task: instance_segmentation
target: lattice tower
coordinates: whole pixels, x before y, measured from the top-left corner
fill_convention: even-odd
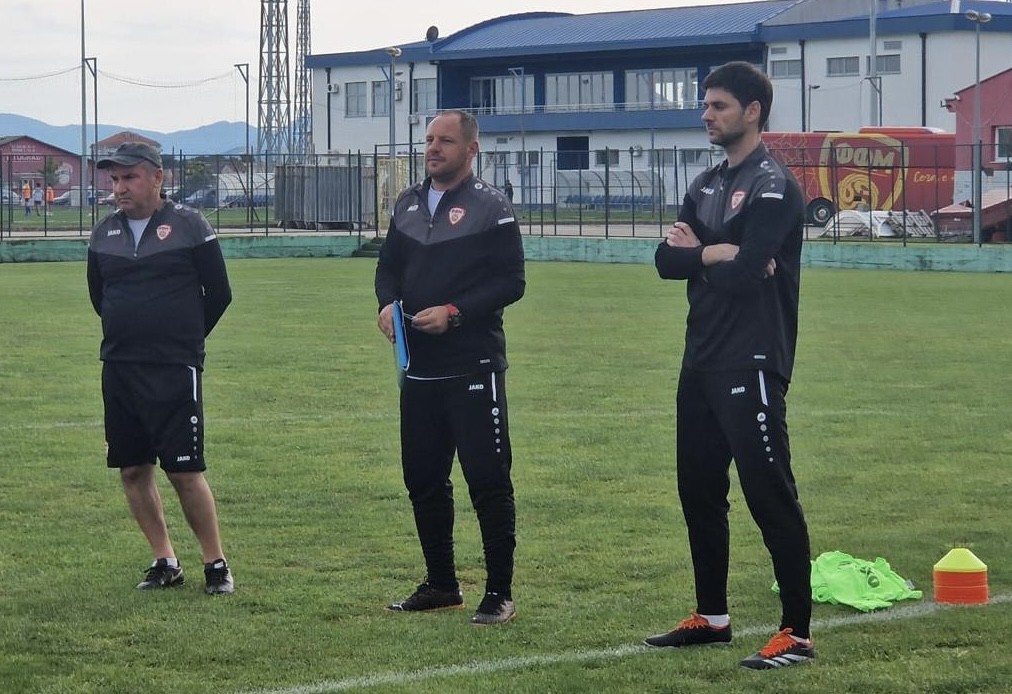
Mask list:
[[[261,25],[259,79],[258,143],[258,153],[270,155],[288,154],[291,150],[290,105],[290,68],[288,54],[288,0],[261,0]]]
[[[310,157],[313,153],[312,128],[312,109],[313,93],[311,75],[311,70],[305,66],[306,59],[311,53],[311,23],[310,0],[298,0],[297,9],[297,36],[295,66],[295,96],[292,127],[292,152],[301,158]]]

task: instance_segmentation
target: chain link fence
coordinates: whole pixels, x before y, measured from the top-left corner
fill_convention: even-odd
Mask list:
[[[390,158],[386,147],[309,157],[218,155],[196,156],[164,155],[164,192],[170,199],[200,209],[222,233],[261,234],[327,232],[383,237],[394,200],[404,187],[424,177],[424,143],[396,146],[407,153]],[[677,218],[685,192],[695,177],[724,158],[720,149],[648,148],[634,147],[585,151],[482,151],[474,162],[476,175],[511,195],[523,234],[546,236],[660,237]],[[972,242],[972,176],[970,148],[955,146],[942,151],[903,151],[893,158],[841,155],[837,149],[790,151],[771,148],[771,153],[791,167],[805,192],[809,219],[808,237],[839,241],[854,237],[878,240]],[[28,163],[0,153],[0,238],[87,236],[92,225],[116,209],[109,175],[89,165],[83,190],[63,157],[50,156]],[[986,157],[982,176],[982,243],[1012,240],[1012,165]]]

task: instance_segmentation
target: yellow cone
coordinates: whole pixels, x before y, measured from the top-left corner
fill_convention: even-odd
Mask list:
[[[983,604],[988,602],[988,589],[987,566],[967,548],[954,548],[934,565],[933,577],[935,600],[939,603],[970,604]]]
[[[939,571],[954,572],[976,572],[987,571],[987,565],[968,549],[964,548],[954,548],[948,552],[945,556],[934,565],[934,569]]]

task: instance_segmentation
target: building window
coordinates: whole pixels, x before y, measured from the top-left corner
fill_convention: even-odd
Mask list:
[[[368,115],[367,110],[367,82],[352,82],[345,84],[346,117],[350,118],[355,117],[364,117]]]
[[[536,167],[539,165],[540,157],[540,152],[537,150],[531,150],[526,152],[526,156],[525,158],[522,151],[516,151],[516,165],[519,167]]]
[[[660,69],[658,70],[635,70],[627,71],[625,76],[627,109],[656,110],[698,108],[698,82],[696,69]]]
[[[1003,160],[1007,161],[1012,158],[1012,126],[996,127],[995,130],[996,160]]]
[[[654,167],[660,166],[663,167],[671,167],[674,163],[675,149],[654,149],[649,151],[649,166]]]
[[[897,51],[902,50],[902,40],[887,40],[883,42],[883,49],[887,51]]]
[[[437,109],[437,101],[436,88],[437,82],[436,78],[418,78],[413,80],[414,86],[412,98],[412,113],[425,114],[434,113]]]
[[[389,82],[385,80],[381,81],[376,81],[372,82],[372,116],[385,116],[389,115]]]
[[[614,81],[613,74],[609,72],[548,74],[545,79],[545,99],[546,111],[570,111],[601,110],[609,108],[614,104]]]
[[[858,76],[860,71],[859,62],[859,58],[856,56],[827,58],[827,76]]]
[[[771,79],[784,78],[800,78],[802,74],[802,61],[799,59],[791,59],[789,60],[774,60],[770,61],[770,73],[769,75]]]
[[[595,151],[595,166],[618,166],[619,162],[619,149],[600,149]]]
[[[899,74],[901,71],[901,57],[898,53],[893,55],[876,55],[876,74]],[[866,72],[870,75],[870,56],[866,56]]]
[[[678,149],[680,163],[683,165],[708,165],[710,162],[710,151],[706,149]]]
[[[533,78],[529,75],[516,75],[510,75],[495,77],[471,78],[471,89],[470,108],[477,110],[481,114],[502,114],[519,113],[523,111],[531,112],[534,102]]]
[[[787,47],[771,47],[769,51],[770,55],[786,55],[787,51]]]

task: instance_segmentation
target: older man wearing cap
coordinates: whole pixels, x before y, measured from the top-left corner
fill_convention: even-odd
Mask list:
[[[159,151],[144,142],[126,142],[96,164],[110,173],[118,211],[99,222],[90,233],[87,278],[92,305],[101,319],[103,335],[100,351],[108,467],[118,468],[129,507],[152,549],[153,562],[136,588],[146,590],[182,585],[185,578],[168,533],[153,467],[157,458],[178,496],[187,521],[200,544],[205,571],[205,591],[210,594],[232,593],[235,585],[221,546],[215,500],[204,476],[203,417],[201,379],[206,339],[232,299],[223,257],[214,230],[199,212],[160,197],[163,174]]]

